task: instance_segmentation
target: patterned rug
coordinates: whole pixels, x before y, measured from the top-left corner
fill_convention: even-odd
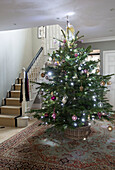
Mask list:
[[[96,124],[92,124],[91,133],[87,140],[83,140],[77,141],[65,138],[63,133],[58,131],[53,128],[52,127],[50,131],[46,131],[47,128],[48,130],[48,126],[38,126],[38,121],[33,124],[4,142],[0,146],[0,170],[113,170],[115,167],[114,154],[115,156],[115,147],[114,130],[110,132],[107,130],[107,126],[111,124],[107,122],[96,122]]]

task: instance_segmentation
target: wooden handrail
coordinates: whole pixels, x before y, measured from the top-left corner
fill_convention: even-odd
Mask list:
[[[35,62],[37,58],[38,58],[41,53],[43,49],[43,47],[41,47],[34,58],[33,59],[26,70],[27,74]]]

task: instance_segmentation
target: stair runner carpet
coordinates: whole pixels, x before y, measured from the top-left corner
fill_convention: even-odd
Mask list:
[[[7,170],[11,169],[16,170],[71,170],[113,170],[115,163],[114,155],[115,147],[114,130],[110,132],[107,130],[107,126],[111,124],[107,122],[96,121],[96,124],[92,124],[92,131],[89,137],[85,140],[76,141],[70,139],[64,138],[63,132],[59,132],[53,128],[49,131],[45,131],[50,126],[38,126],[39,122],[37,121],[32,125],[28,127],[12,137],[1,144],[0,145],[0,170]]]
[[[12,127],[16,127],[17,125],[17,119],[16,119],[19,115],[20,117],[22,113],[22,109],[21,105],[22,105],[20,101],[21,87],[21,78],[19,78],[15,81],[18,81],[18,85],[16,82],[13,87],[14,87],[14,90],[11,90],[9,93],[9,97],[5,99],[5,105],[0,107],[0,127],[5,127],[7,126]]]

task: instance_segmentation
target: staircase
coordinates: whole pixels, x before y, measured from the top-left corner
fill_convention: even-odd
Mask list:
[[[23,122],[28,121],[28,119],[25,115],[25,112],[27,112],[31,109],[35,99],[37,95],[37,91],[36,89],[37,85],[36,84],[32,84],[31,81],[40,82],[46,81],[45,79],[41,78],[41,72],[42,72],[41,68],[45,67],[46,60],[50,57],[46,54],[51,53],[57,49],[58,49],[59,45],[58,43],[54,43],[54,37],[58,39],[63,39],[61,31],[62,28],[61,27],[57,25],[52,25],[54,26],[48,26],[46,27],[47,31],[46,38],[44,38],[42,39],[43,45],[35,56],[26,70],[23,68],[21,73],[19,74],[19,78],[17,79],[16,80],[15,84],[11,87],[11,91],[9,91],[7,96],[6,99],[3,99],[3,104],[0,109],[0,128],[1,126],[6,127],[6,126],[13,127],[22,127],[26,126],[28,125]],[[27,73],[29,82],[29,101],[26,101],[25,96],[25,72]],[[42,102],[40,97],[39,95],[40,104],[39,102],[39,107],[41,107],[41,102]],[[20,97],[22,93],[23,98],[24,99],[20,100],[21,99]],[[22,125],[23,125],[24,123],[24,126],[19,126]],[[44,51],[43,49],[44,46]]]
[[[17,118],[21,116],[22,114],[22,103],[20,102],[21,86],[21,78],[17,78],[19,79],[16,79],[15,83],[12,87],[10,92],[9,90],[7,97],[8,96],[7,98],[3,100],[4,105],[2,107],[1,105],[0,112],[1,110],[0,119],[0,126],[4,126],[17,127]]]
[[[4,100],[3,98],[3,103],[1,107],[0,108],[0,128],[1,126],[5,127],[7,126],[10,127],[23,127],[27,126],[28,118],[29,117],[25,116],[25,112],[30,111],[30,110],[35,99],[37,94],[36,85],[37,84],[32,84],[31,81],[38,81],[40,76],[40,70],[43,66],[47,57],[44,56],[43,50],[42,46],[38,52],[31,62],[27,69],[23,68],[21,73],[19,74],[19,78],[17,79],[16,80],[14,85],[12,85],[11,89],[8,93],[6,98]],[[26,72],[28,76],[29,86],[29,101],[26,101],[25,94],[25,74]],[[23,99],[22,97],[23,95]]]

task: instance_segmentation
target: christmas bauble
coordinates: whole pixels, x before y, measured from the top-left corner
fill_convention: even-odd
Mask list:
[[[103,86],[105,85],[105,82],[103,81],[101,81],[100,85]]]
[[[72,118],[73,121],[76,121],[77,120],[77,116],[75,115],[73,115]]]
[[[53,96],[53,92],[51,92],[51,96]]]
[[[87,72],[87,77],[89,77],[89,72]]]
[[[53,119],[56,119],[56,113],[53,113],[52,115]]]
[[[65,99],[66,98],[62,99],[62,103],[64,104],[68,101]]]
[[[99,118],[100,119],[101,119],[102,113],[98,112],[98,114],[97,114]]]
[[[79,55],[76,53],[73,55],[76,57]]]
[[[85,69],[84,72],[85,74],[88,73],[88,70]]]
[[[88,115],[88,120],[90,120],[90,115]]]
[[[103,103],[101,102],[99,102],[98,105],[98,107],[102,108],[103,107]]]
[[[109,81],[108,80],[107,85],[111,85],[112,83],[113,82]]]
[[[46,114],[44,115],[46,118],[50,116],[49,115],[48,113],[44,113]]]
[[[63,96],[62,102],[64,105],[67,101],[67,96],[65,96],[64,98]]]
[[[82,87],[84,86],[80,86],[80,91],[83,91],[84,88]]]
[[[56,96],[53,96],[52,95],[51,100],[55,101],[56,100]]]
[[[66,40],[64,38],[63,43],[66,43]]]
[[[99,73],[101,71],[98,69],[96,69],[96,72]]]
[[[45,78],[43,77],[45,77],[45,73],[41,73],[41,77]]]

